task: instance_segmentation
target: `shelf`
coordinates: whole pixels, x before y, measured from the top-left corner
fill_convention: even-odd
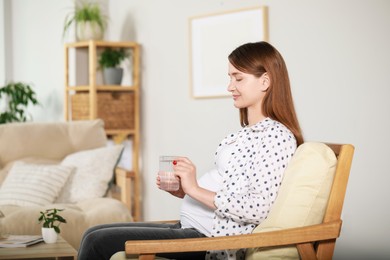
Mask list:
[[[139,162],[140,140],[140,115],[139,106],[140,58],[140,47],[138,43],[134,42],[87,41],[83,42],[65,43],[65,88],[64,115],[66,120],[81,120],[101,118],[105,123],[105,129],[106,135],[116,143],[122,143],[130,137],[132,146],[132,169],[125,169],[135,173],[131,176],[133,179],[131,191],[125,191],[132,195],[126,197],[124,202],[131,211],[135,221],[141,220],[141,202]],[[98,57],[104,48],[123,48],[130,49],[132,54],[130,58],[131,65],[128,72],[131,73],[132,80],[125,83],[130,85],[105,85],[102,83],[97,83],[98,61]],[[77,76],[73,85],[69,85],[69,68],[77,64],[69,64],[70,49],[78,49],[81,48],[81,52],[74,51],[76,56],[78,52],[87,57],[87,63],[82,65],[78,64],[82,69],[77,71],[88,80],[77,80]],[[82,68],[89,68],[83,72]]]
[[[111,47],[118,47],[129,48],[133,48],[138,46],[138,43],[134,42],[119,42],[101,41],[82,41],[80,42],[68,43],[64,45],[68,48],[83,48],[81,47],[87,48],[91,46],[92,45],[98,47],[104,48]]]
[[[135,130],[123,129],[106,129],[106,134],[110,136],[115,135],[120,135],[118,134],[127,135],[133,135],[137,132]]]
[[[100,91],[119,91],[117,92],[123,91],[127,91],[131,92],[132,91],[136,91],[136,87],[134,86],[125,86],[107,85],[103,85],[101,86],[94,86],[93,90]],[[88,86],[69,86],[65,88],[69,91],[71,90],[78,91],[90,91],[92,87]]]

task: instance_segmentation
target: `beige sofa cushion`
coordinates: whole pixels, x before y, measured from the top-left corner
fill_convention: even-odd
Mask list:
[[[130,212],[123,203],[117,200],[109,198],[96,198],[73,204],[65,204],[57,203],[44,206],[24,206],[22,207],[14,205],[0,205],[0,209],[6,217],[0,219],[0,228],[3,233],[26,235],[41,235],[41,224],[38,224],[39,212],[51,208],[66,209],[61,214],[68,222],[60,225],[61,231],[60,235],[67,241],[77,250],[78,250],[82,236],[86,229],[93,226],[106,223],[123,222],[127,222],[132,220]]]
[[[280,191],[267,219],[260,224],[253,232],[264,232],[304,226],[318,224],[322,222],[334,176],[337,160],[333,152],[327,145],[320,143],[309,142],[303,144],[298,147],[293,157],[286,170]],[[295,247],[285,247],[276,249],[248,249],[246,255],[246,259],[299,259],[298,253]]]
[[[5,205],[7,204],[23,206],[41,206],[53,203],[58,196],[70,175],[75,169],[75,167],[63,165],[52,165],[30,164],[18,161],[12,167],[7,177],[4,182],[0,187],[0,205]]]
[[[73,203],[82,201],[89,198],[103,197],[106,193],[109,187],[109,184],[113,177],[114,170],[121,156],[123,149],[123,145],[116,145],[77,152],[69,155],[61,162],[61,165],[75,168],[74,172],[70,177],[56,202],[69,203]]]
[[[3,167],[9,162],[17,160],[21,158],[30,157],[35,157],[61,160],[67,155],[78,151],[96,148],[106,146],[107,142],[107,138],[103,126],[103,121],[99,119],[96,120],[48,123],[46,122],[31,122],[4,124],[0,126],[0,166]]]
[[[23,158],[18,159],[20,160],[8,162],[3,168],[0,168],[0,188],[3,181],[4,181],[13,165],[18,162],[21,162],[33,164],[46,165],[58,164],[62,161],[58,160],[53,160],[43,158],[31,157],[27,157]]]

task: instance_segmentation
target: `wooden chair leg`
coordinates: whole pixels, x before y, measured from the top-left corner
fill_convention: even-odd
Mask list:
[[[153,260],[155,259],[155,255],[153,254],[143,254],[145,255],[140,255],[138,259],[141,260]]]
[[[318,259],[325,260],[330,260],[334,257],[333,256],[335,245],[335,241],[337,240],[333,239],[335,240],[329,240],[320,242],[318,247],[317,252]]]
[[[317,259],[316,253],[315,251],[312,243],[305,243],[301,244],[297,244],[297,248],[301,259],[304,260],[308,260]]]

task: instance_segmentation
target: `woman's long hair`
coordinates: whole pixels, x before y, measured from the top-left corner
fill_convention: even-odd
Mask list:
[[[231,64],[240,71],[260,77],[266,72],[268,73],[270,80],[270,85],[265,94],[262,105],[262,111],[264,115],[285,125],[294,135],[297,141],[297,145],[302,144],[304,140],[295,110],[291,91],[290,82],[286,65],[282,56],[272,45],[263,41],[262,42],[248,43],[240,46],[233,51],[228,57]],[[248,125],[248,121],[247,108],[240,108],[240,122],[243,127]]]

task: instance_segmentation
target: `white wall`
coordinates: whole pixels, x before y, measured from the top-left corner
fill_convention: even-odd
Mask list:
[[[32,84],[37,93],[37,96],[42,106],[30,108],[35,121],[58,121],[63,120],[62,105],[64,93],[64,78],[62,28],[65,16],[70,9],[72,2],[64,0],[53,1],[47,0],[26,0],[18,1],[8,1],[10,10],[6,10],[11,19],[7,21],[7,53],[11,52],[12,61],[7,61],[6,77],[7,81],[22,81]]]
[[[5,12],[4,11],[4,1],[0,1],[0,86],[4,86],[3,85],[5,82],[5,29],[4,31],[5,27],[4,23],[5,21],[4,16]],[[0,104],[0,112],[2,107]]]
[[[390,209],[386,200],[390,195],[387,185],[390,181],[388,162],[390,142],[388,131],[390,127],[389,76],[390,62],[390,2],[386,0],[343,0],[271,0],[228,0],[224,1],[170,0],[161,1],[143,0],[110,0],[108,4],[110,19],[108,40],[135,40],[142,44],[142,114],[143,196],[144,216],[146,220],[167,219],[177,218],[181,200],[170,197],[154,186],[158,156],[162,154],[175,154],[189,156],[198,166],[199,175],[212,166],[214,150],[222,137],[239,127],[237,111],[233,107],[230,98],[195,100],[189,96],[189,43],[188,18],[192,16],[261,5],[269,6],[270,42],[276,46],[284,56],[289,69],[296,105],[306,140],[351,143],[357,146],[346,198],[343,216],[344,221],[342,233],[337,245],[335,259],[388,259],[390,255],[388,244]],[[70,2],[63,0],[58,1],[42,0],[12,0],[12,18],[13,76],[14,80],[27,80],[35,83],[41,101],[46,108],[33,110],[36,121],[62,120],[63,78],[62,22]],[[221,68],[214,73],[226,73],[226,68]]]

